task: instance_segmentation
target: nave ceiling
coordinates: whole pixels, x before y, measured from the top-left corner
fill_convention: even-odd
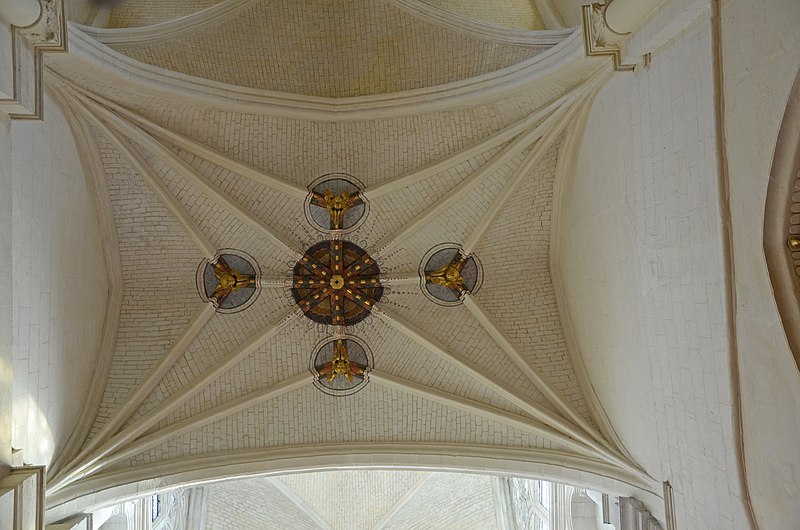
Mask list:
[[[126,48],[123,57],[72,28],[72,54],[47,59],[47,88],[67,114],[94,189],[105,235],[110,286],[104,342],[88,411],[50,472],[48,500],[52,507],[94,492],[156,478],[176,477],[174,484],[284,469],[422,464],[444,469],[489,463],[481,458],[531,463],[526,472],[563,480],[578,480],[565,468],[581,469],[599,486],[652,490],[652,481],[627,455],[598,406],[569,337],[551,270],[551,238],[559,195],[558,164],[587,103],[606,70],[582,57],[580,38],[565,33],[537,59],[524,54],[501,57],[491,48],[467,47],[473,65],[463,68],[446,47],[425,45],[393,42],[399,62],[348,85],[359,73],[336,67],[340,79],[326,88],[314,78],[323,70],[297,71],[294,67],[310,58],[331,66],[351,55],[349,49],[309,50],[307,59],[274,62],[281,75],[267,75],[251,61],[225,75],[208,74],[208,80],[165,72],[195,73],[179,46],[166,39],[160,46],[168,60],[151,60]],[[292,291],[304,253],[314,245],[330,245],[331,257],[338,241],[350,241],[373,258],[383,290],[364,320],[345,326],[319,324],[307,317]],[[320,230],[306,213],[314,207],[310,190],[327,174],[346,174],[368,205],[364,220],[350,232]],[[443,243],[474,259],[483,281],[452,289],[460,299],[446,306],[423,294],[431,282],[419,279],[424,259]],[[314,379],[316,347],[338,337],[362,345],[368,354],[351,395],[328,395]],[[255,293],[241,311],[219,311],[221,304],[203,285],[203,274],[225,254],[242,256],[253,265],[248,283]],[[217,47],[221,65],[245,54],[254,40],[279,41],[255,25],[239,25],[239,35]],[[360,7],[343,20],[374,27],[371,18],[412,17],[404,2],[381,2],[387,14]],[[233,16],[203,29],[203,40],[231,34]],[[444,76],[395,76],[411,63]],[[455,35],[451,27],[426,21],[413,29]],[[414,91],[433,87],[440,101],[432,104]],[[479,41],[481,36],[464,30],[457,38]],[[247,2],[247,9],[261,9],[263,2]],[[101,40],[120,30],[103,30]]]

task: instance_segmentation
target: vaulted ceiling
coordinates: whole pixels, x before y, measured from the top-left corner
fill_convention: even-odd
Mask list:
[[[126,55],[115,52],[73,28],[71,54],[48,61],[48,84],[69,118],[102,211],[111,283],[105,341],[93,396],[96,403],[57,462],[49,482],[49,500],[54,506],[91,492],[149,479],[214,471],[204,479],[259,472],[288,459],[319,467],[387,464],[387,458],[409,466],[408,455],[428,455],[445,468],[445,457],[510,459],[553,466],[541,472],[567,479],[563,465],[647,489],[653,485],[620,445],[599,410],[571,342],[551,270],[551,234],[559,190],[558,169],[564,145],[603,71],[583,58],[581,41],[574,33],[548,34],[549,45],[532,31],[526,44],[498,42],[499,28],[490,37],[457,24],[462,19],[405,1],[346,2],[333,12],[329,2],[306,2],[302,5],[244,1],[221,17],[214,7],[199,29],[166,25],[144,36],[125,30],[87,31]],[[351,233],[332,236],[352,240],[377,260],[385,292],[368,319],[346,329],[315,325],[291,297],[293,267],[308,247],[329,237],[312,227],[304,212],[312,182],[329,173],[346,173],[359,181],[370,208],[364,223]],[[340,332],[359,338],[375,357],[365,385],[356,395],[334,397],[315,388],[309,366],[317,343]],[[259,297],[242,312],[223,314],[198,291],[197,273],[225,248],[250,255],[261,271]],[[454,306],[438,305],[423,294],[419,269],[424,255],[443,242],[453,244],[482,264],[483,285]]]

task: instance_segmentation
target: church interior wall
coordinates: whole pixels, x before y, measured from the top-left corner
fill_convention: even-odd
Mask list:
[[[81,412],[98,352],[108,295],[108,283],[98,221],[85,176],[71,132],[56,102],[46,97],[47,121],[16,121],[11,129],[12,159],[12,295],[13,319],[12,328],[14,424],[12,428],[12,446],[24,449],[15,457],[29,464],[49,464],[52,457],[67,439]]]
[[[797,441],[800,437],[800,374],[792,356],[777,309],[768,275],[763,248],[764,213],[768,182],[778,134],[790,91],[800,68],[800,33],[800,9],[794,0],[769,0],[755,4],[741,0],[733,0],[722,5],[722,46],[725,74],[724,83],[727,154],[729,167],[737,312],[736,322],[740,372],[745,455],[749,487],[760,529],[795,528],[800,517],[800,456],[797,451]]]
[[[734,449],[727,335],[725,323],[725,285],[716,173],[711,40],[711,26],[706,16],[653,55],[649,70],[641,65],[632,73],[615,73],[597,95],[590,112],[572,176],[572,197],[562,212],[560,268],[575,339],[599,399],[621,439],[637,461],[658,481],[669,480],[674,488],[678,528],[747,528],[747,518],[741,492]]]
[[[735,342],[726,338],[726,288],[722,273],[726,258],[718,210],[720,203],[715,148],[712,47],[708,5],[696,6],[700,15],[672,40],[660,41],[666,24],[657,16],[631,40],[631,50],[652,52],[650,69],[645,69],[641,55],[628,58],[639,63],[634,74],[616,74],[600,92],[593,107],[577,159],[568,243],[562,247],[560,262],[576,338],[596,391],[629,451],[658,479],[670,481],[675,489],[678,528],[736,528],[747,524],[736,445],[739,432],[734,401],[740,391],[744,456],[753,511],[760,528],[793,528],[798,520],[796,440],[800,437],[798,374],[778,316],[762,250],[765,197],[776,139],[788,96],[799,67],[796,29],[800,23],[796,2],[776,0],[757,4],[737,0],[722,3],[721,50],[724,71],[725,137],[730,191],[736,310]],[[731,386],[731,362],[737,363],[739,385]],[[679,11],[669,1],[661,12]],[[648,50],[652,42],[666,42]]]

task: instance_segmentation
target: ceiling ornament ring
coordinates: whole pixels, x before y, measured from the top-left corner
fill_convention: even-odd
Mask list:
[[[363,192],[364,188],[363,184],[354,177],[343,173],[331,173],[322,176],[313,182],[309,187],[309,192],[304,205],[304,209],[307,221],[317,230],[326,233],[333,233],[342,234],[352,232],[362,225],[366,219],[369,212],[369,202]]]
[[[446,306],[453,306],[461,304],[467,294],[474,294],[480,289],[483,279],[483,268],[477,257],[471,254],[466,254],[460,246],[453,243],[444,243],[434,247],[428,251],[420,262],[419,273],[421,290],[426,297],[435,303]]]
[[[516,94],[536,92],[549,83],[564,83],[553,78],[553,72],[567,65],[575,65],[574,69],[568,68],[572,75],[579,75],[585,80],[591,73],[578,74],[584,57],[584,48],[581,30],[574,29],[566,30],[558,36],[560,42],[547,50],[528,59],[501,69],[474,77],[437,86],[413,89],[395,93],[334,99],[241,87],[190,76],[140,62],[110,48],[101,42],[103,37],[95,32],[97,28],[79,27],[70,25],[71,55],[123,77],[127,83],[140,86],[142,90],[174,94],[186,102],[217,107],[225,101],[224,106],[233,106],[239,111],[265,115],[338,122],[415,115],[425,112],[435,112],[491,101]],[[551,97],[544,91],[539,91],[543,100]]]
[[[335,335],[325,338],[317,344],[310,359],[310,370],[314,378],[314,386],[325,394],[338,397],[351,395],[363,389],[367,384],[370,371],[374,365],[372,353],[366,343],[361,339],[352,335]]]
[[[203,300],[213,304],[218,313],[237,313],[249,307],[254,303],[261,291],[261,271],[255,259],[245,252],[234,249],[224,249],[217,252],[213,260],[204,259],[198,267],[196,278],[198,292]]]
[[[380,268],[373,258],[363,249],[350,241],[333,239],[312,245],[295,265],[292,282],[292,293],[295,301],[302,310],[306,317],[319,324],[341,327],[353,326],[368,317],[374,307],[383,297],[383,287],[380,281]]]

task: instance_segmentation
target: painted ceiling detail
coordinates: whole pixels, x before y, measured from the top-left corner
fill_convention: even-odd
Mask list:
[[[254,302],[260,291],[260,271],[254,259],[241,251],[228,249],[218,253],[213,260],[204,260],[198,268],[198,289],[203,299],[213,304],[218,312],[234,312],[243,310]]]
[[[483,278],[482,266],[476,257],[472,255],[465,255],[457,245],[449,244],[442,244],[430,250],[423,259],[420,266],[421,287],[425,295],[435,302],[444,305],[456,305],[463,302],[464,297],[468,294],[476,294],[481,285]]]
[[[322,177],[310,186],[310,190],[306,205],[306,217],[315,228],[325,232],[337,231],[342,234],[351,231],[358,227],[366,218],[368,212],[369,204],[362,191],[364,186],[350,175],[340,174],[330,174]]]
[[[336,239],[318,243],[309,248],[295,266],[292,282],[292,292],[294,299],[306,317],[317,323],[335,326],[352,326],[364,320],[381,299],[384,291],[380,281],[380,270],[376,262],[363,249],[351,242]]]
[[[352,336],[335,336],[323,341],[315,351],[311,361],[311,370],[314,377],[314,385],[323,392],[335,396],[350,395],[362,389],[367,381],[369,370],[373,367],[372,356],[368,347],[362,340]]]
[[[48,479],[49,509],[100,501],[120,488],[177,487],[196,481],[323,467],[431,465],[431,469],[475,468],[568,480],[576,468],[603,490],[607,481],[624,487],[658,488],[622,448],[584,381],[581,360],[570,348],[548,259],[559,157],[598,78],[576,52],[578,64],[561,78],[555,73],[504,98],[483,97],[443,108],[387,109],[385,102],[321,119],[306,103],[231,102],[215,92],[188,96],[168,85],[81,66],[82,58],[67,56],[47,70],[48,84],[75,132],[117,255],[122,287],[120,318],[108,343],[109,368],[95,382],[105,389]],[[381,1],[374,8],[358,2],[345,10],[362,23],[372,9],[390,9]],[[140,293],[141,284],[167,285],[156,297]],[[301,16],[310,17],[319,5],[312,2]],[[501,68],[505,59],[495,58],[490,67]]]

